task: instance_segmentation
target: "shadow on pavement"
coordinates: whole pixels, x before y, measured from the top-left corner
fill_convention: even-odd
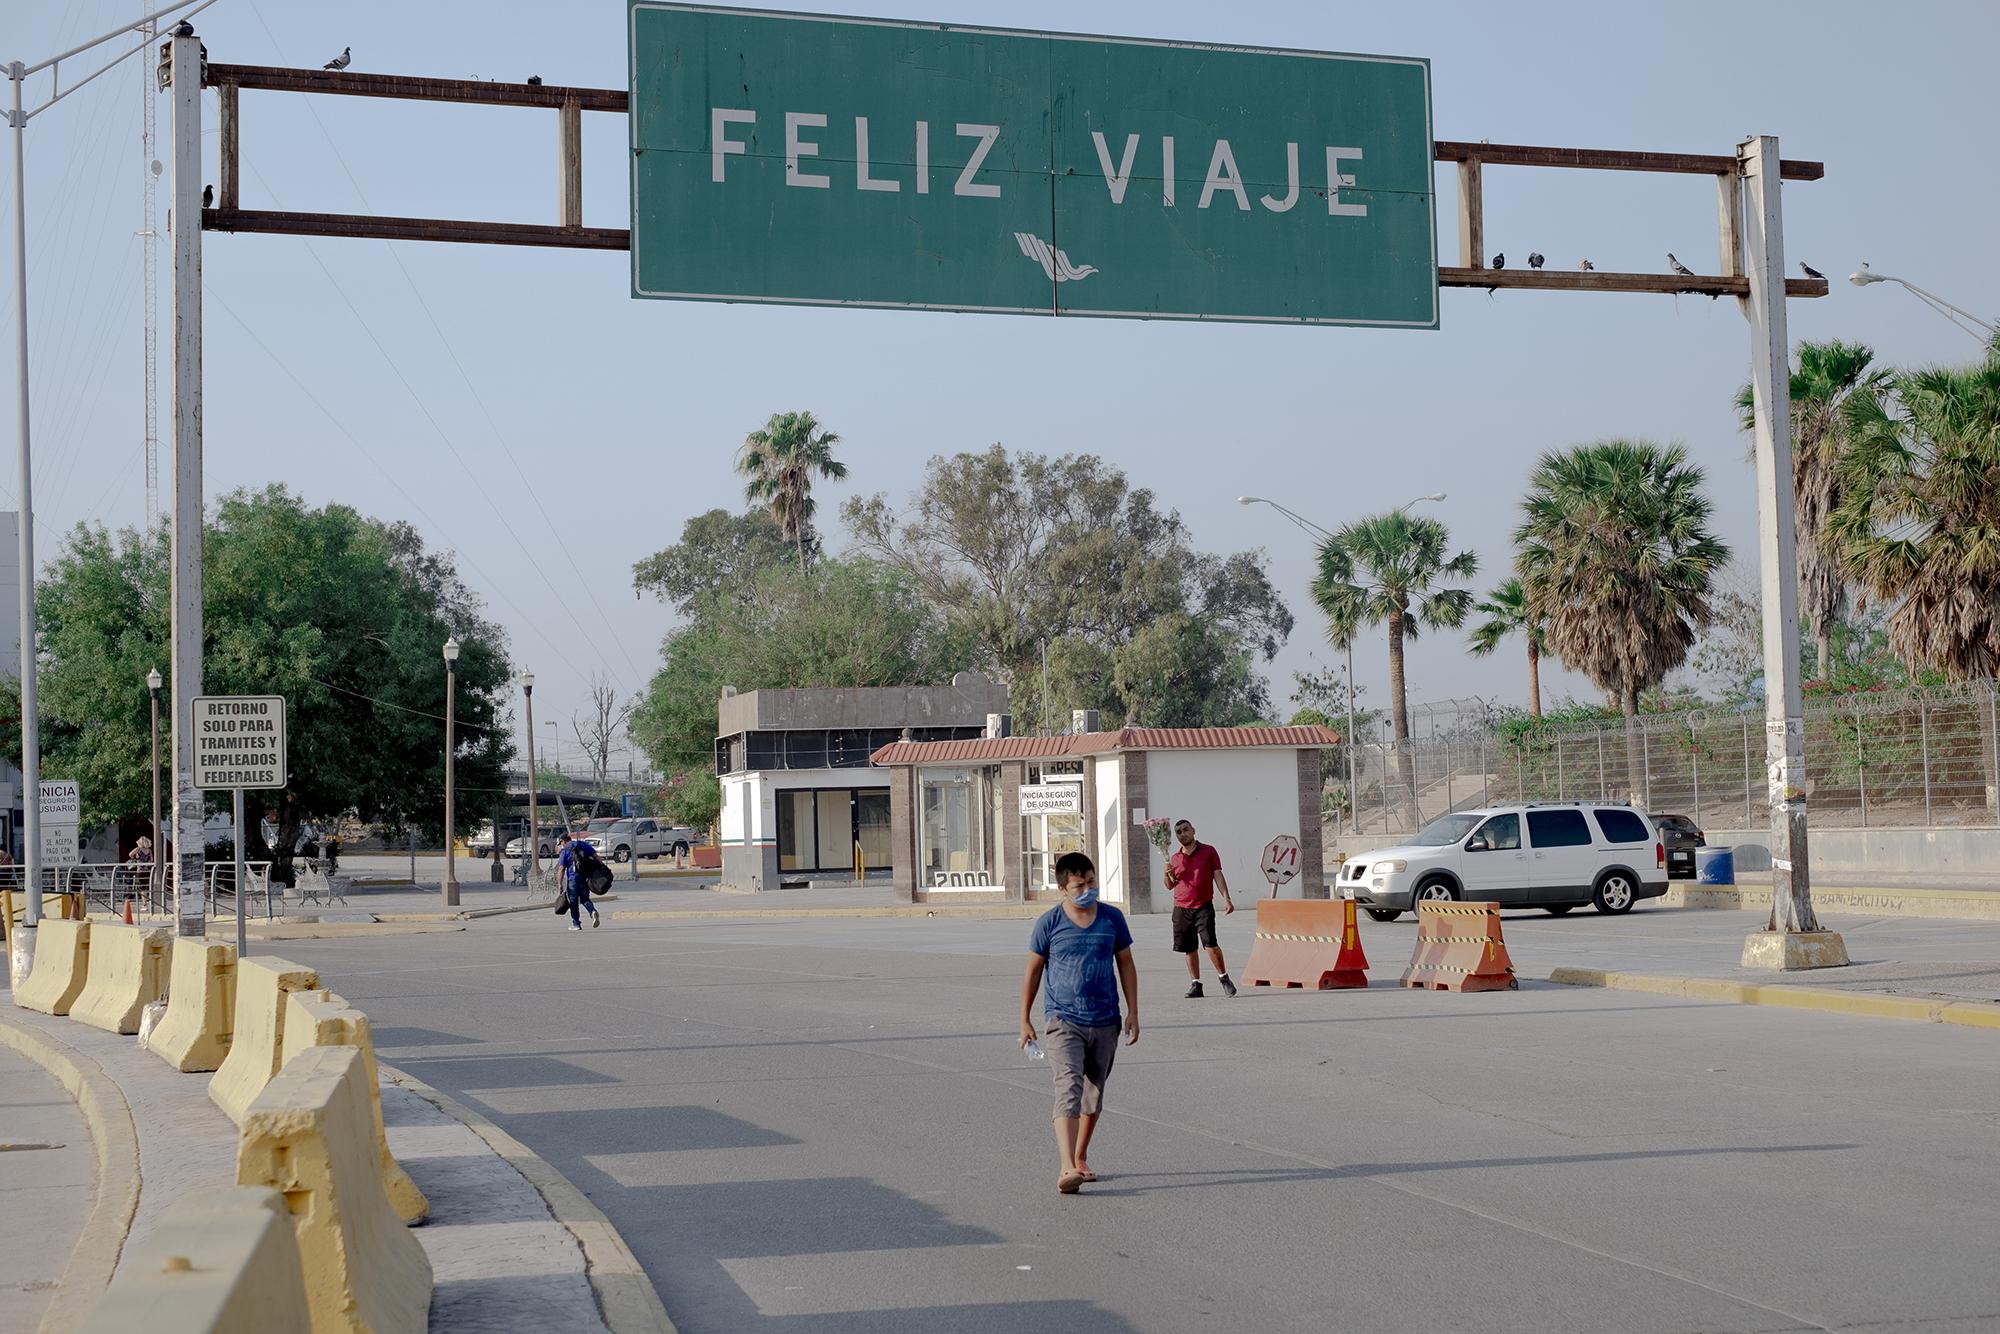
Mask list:
[[[1228,1185],[1258,1185],[1308,1181],[1346,1180],[1438,1171],[1557,1166],[1706,1156],[1845,1151],[1861,1148],[1856,1144],[1829,1144],[1670,1149],[1500,1158],[1424,1161],[1400,1163],[1357,1163],[1335,1168],[1277,1169],[1105,1174],[1087,1192],[1092,1195],[1131,1196],[1170,1190]],[[1154,1184],[1125,1184],[1145,1181],[1149,1178],[1166,1178]]]
[[[771,1147],[798,1143],[795,1139],[707,1107],[682,1105],[570,1110],[509,1114],[505,1119],[511,1132],[533,1142],[545,1132],[558,1135],[573,1133],[588,1144],[644,1145],[647,1152]]]

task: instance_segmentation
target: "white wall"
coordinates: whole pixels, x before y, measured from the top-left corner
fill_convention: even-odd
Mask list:
[[[1094,765],[1097,841],[1093,854],[1098,867],[1098,880],[1104,899],[1123,904],[1128,897],[1125,889],[1123,827],[1129,817],[1121,797],[1122,760],[1117,755],[1088,761]]]
[[[1246,750],[1151,751],[1148,755],[1148,818],[1190,819],[1196,826],[1198,839],[1217,848],[1233,897],[1244,903],[1269,892],[1260,868],[1263,847],[1278,834],[1298,835],[1298,760],[1294,749]],[[1287,896],[1297,896],[1299,883],[1296,878],[1284,889]]]

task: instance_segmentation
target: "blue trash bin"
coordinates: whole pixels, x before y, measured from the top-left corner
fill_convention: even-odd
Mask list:
[[[1734,864],[1733,849],[1726,847],[1700,847],[1695,850],[1696,878],[1698,885],[1734,885]]]

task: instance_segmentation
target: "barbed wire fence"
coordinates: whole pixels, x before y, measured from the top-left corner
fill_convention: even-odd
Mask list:
[[[1444,813],[1502,801],[1573,799],[1637,802],[1653,812],[1687,815],[1706,828],[1757,829],[1769,823],[1763,710],[1757,705],[1641,715],[1630,739],[1622,723],[1539,724],[1496,720],[1493,709],[1476,700],[1411,706],[1414,737],[1409,743],[1360,742],[1335,748],[1326,756],[1326,821],[1336,838],[1406,834]],[[1809,699],[1805,707],[1806,787],[1814,825],[1829,828],[2000,827],[2000,697],[1991,680],[1941,688],[1867,692]]]

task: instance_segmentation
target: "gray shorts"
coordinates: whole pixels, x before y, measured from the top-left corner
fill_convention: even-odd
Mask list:
[[[1101,1114],[1104,1090],[1114,1063],[1121,1024],[1088,1027],[1050,1018],[1041,1042],[1052,1069],[1055,1087],[1054,1119],[1066,1119]]]

